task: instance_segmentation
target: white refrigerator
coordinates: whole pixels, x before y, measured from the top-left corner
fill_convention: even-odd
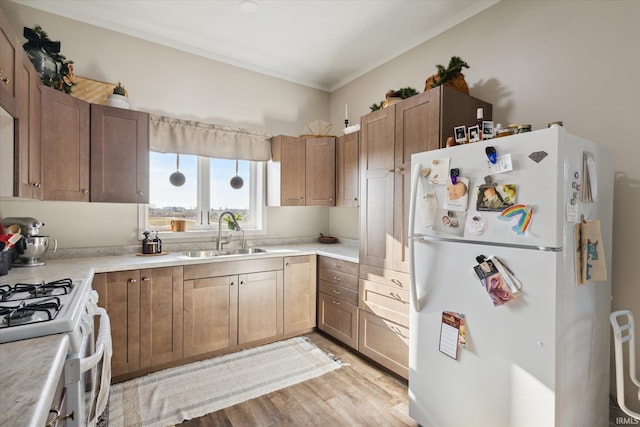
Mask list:
[[[607,149],[567,132],[564,128],[556,126],[547,129],[457,146],[413,155],[409,231],[411,289],[409,379],[409,415],[422,426],[461,427],[535,427],[608,426],[609,367],[609,321],[611,293],[611,238],[613,187],[612,156]],[[576,222],[600,220],[599,254],[606,260],[607,279],[578,284],[574,230]],[[496,304],[474,270],[484,260],[478,256],[497,258],[510,273],[511,297]],[[463,336],[451,344],[451,328],[443,322],[443,312],[451,312],[464,319]],[[457,183],[467,181],[466,201],[450,188],[452,170]],[[485,192],[490,186],[502,196],[498,204],[492,204]],[[488,157],[493,151],[495,164]]]

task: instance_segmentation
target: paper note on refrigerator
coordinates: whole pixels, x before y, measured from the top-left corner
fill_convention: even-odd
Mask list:
[[[457,360],[458,346],[461,324],[461,318],[453,313],[444,311],[442,314],[441,330],[440,339],[439,350],[446,355]]]

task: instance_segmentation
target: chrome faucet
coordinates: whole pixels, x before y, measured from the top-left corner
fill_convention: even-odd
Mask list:
[[[225,215],[230,215],[233,221],[235,227],[235,231],[240,231],[242,230],[237,221],[233,212],[229,211],[225,211],[219,216],[218,225],[218,237],[216,250],[222,250],[223,243],[221,237],[221,224],[222,220]]]

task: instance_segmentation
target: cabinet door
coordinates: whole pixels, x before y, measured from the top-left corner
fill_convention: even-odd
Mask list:
[[[14,162],[14,196],[36,199],[43,199],[43,192],[41,174],[41,106],[42,84],[39,77],[27,56],[23,55],[23,61],[19,69],[17,106],[18,126],[15,143]]]
[[[360,263],[386,268],[391,268],[392,264],[393,234],[393,221],[394,207],[393,202],[394,180],[394,150],[395,104],[384,109],[377,110],[361,118],[360,177],[361,190],[360,229]]]
[[[316,326],[316,269],[317,263],[315,254],[311,256],[306,256],[284,257],[284,334],[289,334],[310,329]]]
[[[341,299],[324,293],[319,293],[318,316],[318,328],[324,331],[343,342],[356,349],[358,348],[358,309],[356,305],[347,302]]]
[[[183,337],[183,267],[172,267],[145,269],[140,271],[141,280],[140,285],[140,368],[147,368],[182,359]]]
[[[408,359],[409,341],[408,328],[380,317],[359,308],[359,344],[358,349],[361,353],[405,378],[408,378]]]
[[[112,364],[112,377],[133,372],[138,370],[140,366],[140,272],[136,270],[107,273],[102,273],[94,275],[93,287],[99,294],[99,305],[107,310],[111,323],[111,331],[113,347]]]
[[[355,132],[350,134],[338,137],[336,140],[336,207],[359,207],[358,199],[359,187],[359,169],[358,165],[359,161],[359,132]]]
[[[335,206],[335,137],[323,137],[321,138],[311,138],[305,139],[306,189],[306,206]]]
[[[5,14],[0,9],[0,107],[4,108],[10,115],[16,116],[16,98],[17,90],[16,83],[17,71],[22,61],[21,59],[22,55],[27,56],[23,52],[18,39],[12,29]]]
[[[283,270],[255,273],[239,275],[238,322],[238,344],[244,344],[264,339],[275,337],[283,334]]]
[[[411,154],[439,148],[440,124],[439,96],[431,96],[440,90],[431,91],[431,90],[396,104],[395,116],[394,193],[394,217],[393,234],[392,267],[396,271],[409,272],[408,249],[408,224],[411,184]]]
[[[286,136],[282,136],[280,156],[281,156],[281,175],[280,180],[281,202],[281,206],[305,206],[305,146],[302,140],[298,138]]]
[[[76,201],[89,201],[89,104],[62,92],[46,87],[42,87],[42,130],[42,154],[43,196],[45,200]]]
[[[101,105],[91,104],[91,201],[98,202],[135,203],[148,203],[149,199],[149,125],[148,114],[140,112]]]
[[[189,357],[222,349],[236,345],[238,333],[237,325],[238,319],[238,275],[194,279],[184,281],[184,356]]]

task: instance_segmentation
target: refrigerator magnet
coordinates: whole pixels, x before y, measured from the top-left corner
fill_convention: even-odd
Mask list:
[[[511,154],[505,154],[507,155],[497,156],[495,163],[490,162],[492,161],[487,161],[488,168],[490,174],[496,174],[501,173],[508,172],[513,170],[513,166],[511,156]]]
[[[445,209],[464,212],[467,208],[469,179],[457,176],[455,183],[453,181],[447,185],[447,189],[445,203]]]
[[[477,187],[477,196],[476,209],[479,211],[489,211],[500,212],[516,203],[516,197],[517,193],[515,184],[485,184]]]
[[[433,230],[446,234],[462,237],[464,234],[464,226],[466,218],[466,212],[458,212],[451,210],[437,208],[436,213],[436,217],[433,223]]]
[[[450,158],[436,158],[431,161],[431,169],[429,177],[429,182],[433,184],[449,184],[449,170]]]
[[[508,221],[513,219],[517,219],[517,223],[512,228],[516,233],[523,236],[530,225],[533,215],[532,207],[528,205],[521,204],[517,204],[510,207],[506,209],[500,214],[499,219]]]
[[[473,235],[481,235],[486,231],[487,227],[487,221],[485,217],[478,213],[476,213],[468,216],[466,226],[468,231]]]
[[[439,351],[457,361],[458,353],[458,349],[460,342],[461,327],[462,319],[455,313],[446,311],[442,313],[440,340],[439,343]]]

